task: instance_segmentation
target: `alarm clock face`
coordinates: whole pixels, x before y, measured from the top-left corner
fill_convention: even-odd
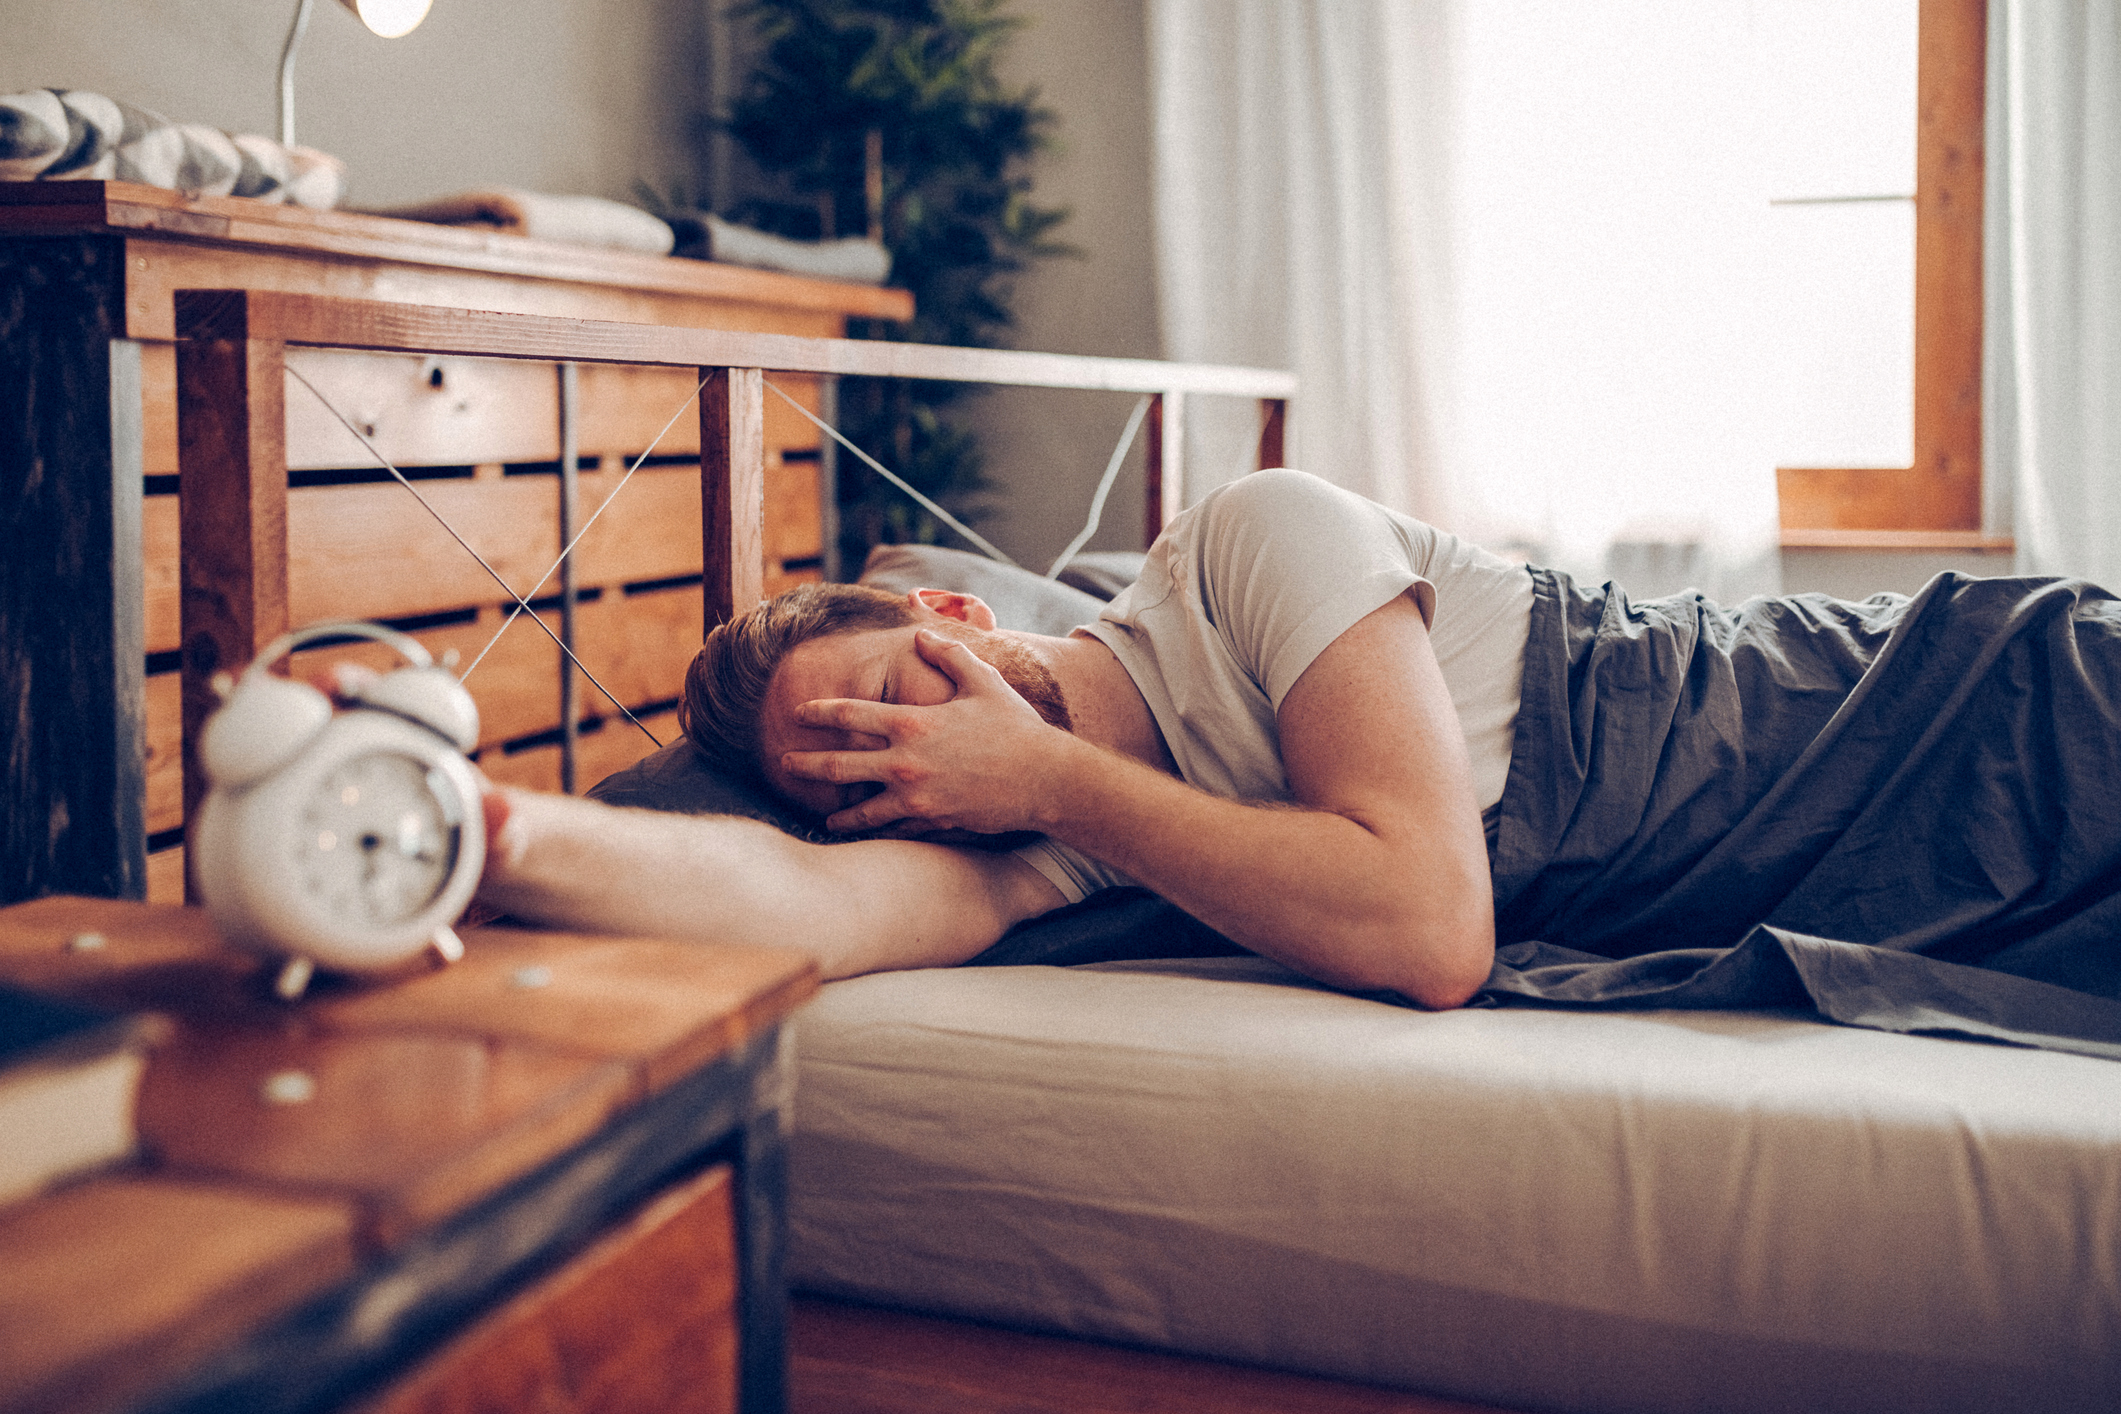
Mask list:
[[[268,953],[306,956],[322,966],[355,970],[393,965],[416,954],[465,907],[476,887],[486,857],[479,779],[460,753],[432,731],[381,711],[356,710],[338,713],[286,764],[247,788],[210,790],[192,826],[193,872],[201,895],[225,937]]]
[[[344,758],[310,787],[292,843],[303,883],[314,904],[333,917],[373,925],[393,925],[418,915],[439,897],[456,869],[464,823],[448,805],[458,794],[436,765],[397,751],[379,750]]]

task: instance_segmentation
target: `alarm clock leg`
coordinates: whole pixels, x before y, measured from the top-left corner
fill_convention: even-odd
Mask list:
[[[437,929],[429,944],[439,964],[445,965],[462,960],[465,951],[463,943],[451,927],[444,925]]]
[[[306,956],[295,956],[289,958],[280,972],[274,986],[275,993],[284,1001],[294,1002],[302,996],[314,974],[315,968],[313,961]]]

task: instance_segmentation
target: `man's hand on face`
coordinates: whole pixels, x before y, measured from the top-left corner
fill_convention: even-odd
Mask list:
[[[939,706],[913,707],[850,699],[821,699],[798,705],[795,719],[803,725],[838,729],[882,739],[888,744],[875,749],[787,753],[781,763],[794,776],[835,784],[876,782],[880,792],[827,818],[827,827],[838,832],[855,832],[908,821],[937,829],[963,829],[986,833],[1039,828],[1034,819],[1043,754],[1074,738],[1046,723],[997,671],[956,640],[923,628],[914,639],[921,657],[954,681],[956,695]]]

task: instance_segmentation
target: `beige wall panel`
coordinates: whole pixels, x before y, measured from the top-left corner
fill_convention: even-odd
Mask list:
[[[656,455],[698,455],[700,442],[698,408],[694,401],[700,375],[691,369],[585,364],[580,369],[580,425],[577,444],[584,454],[633,458],[653,448]]]
[[[335,617],[379,618],[407,616],[506,600],[504,594],[480,565],[400,485],[386,483],[293,490],[288,502],[290,619],[298,625]],[[557,481],[550,476],[480,481],[461,479],[421,482],[420,493],[511,585],[528,591],[557,557]]]
[[[803,417],[770,389],[766,393],[764,403],[765,442],[770,456],[776,451],[792,449],[815,449],[821,445],[824,436],[813,423]],[[819,380],[816,376],[768,372],[767,377],[775,386],[813,413],[820,411]]]
[[[350,419],[379,427],[373,439],[400,466],[555,460],[558,455],[556,379],[543,363],[301,351],[289,356]],[[581,368],[577,446],[584,455],[635,457],[653,446],[658,455],[698,455],[697,374],[679,369],[587,364]],[[152,341],[143,345],[143,462],[147,475],[178,472],[175,344]],[[360,467],[374,464],[363,448],[307,391],[294,384],[288,392],[290,468]],[[764,406],[768,455],[785,449],[814,450],[823,438],[815,427],[769,392]],[[818,408],[817,378],[777,373],[773,381],[814,412]],[[444,386],[437,390],[428,379],[435,366],[444,372]]]
[[[146,475],[174,475],[179,469],[176,399],[176,361],[174,343],[146,342],[141,345],[143,470]]]
[[[576,551],[578,581],[583,587],[627,583],[701,573],[703,561],[699,472],[691,466],[643,467],[583,536]],[[585,519],[602,507],[618,485],[620,473],[602,471],[581,477],[581,504]]]
[[[152,835],[184,824],[181,746],[182,724],[180,674],[173,672],[149,676],[145,682],[146,797],[146,830]]]
[[[378,452],[400,467],[556,460],[559,454],[557,375],[553,365],[524,361],[357,353],[312,349],[290,349],[287,365],[315,384],[317,392],[374,443]],[[287,423],[286,444],[289,469],[375,467],[375,458],[321,401],[291,375],[286,393]]]
[[[674,698],[681,692],[685,672],[703,639],[703,594],[696,585],[631,595],[609,591],[598,601],[582,604],[577,611],[577,655],[599,682],[628,706]],[[595,688],[583,684],[584,715],[607,715],[612,709]]]
[[[1036,21],[1015,34],[1000,63],[1005,83],[1037,85],[1041,103],[1057,112],[1059,141],[1032,164],[1035,202],[1072,209],[1073,217],[1053,234],[1081,251],[1081,257],[1037,261],[1014,280],[1012,343],[1018,348],[1141,358],[1169,357],[1159,325],[1155,253],[1154,115],[1150,89],[1147,0],[1036,0]],[[1012,388],[969,400],[963,416],[980,436],[989,474],[997,485],[992,514],[978,522],[981,533],[1024,563],[1044,567],[1083,525],[1091,493],[1127,418],[1132,396]],[[1113,489],[1092,550],[1140,549],[1143,518],[1142,450],[1138,444]],[[1224,405],[1244,419],[1252,414],[1235,400],[1197,399],[1193,424],[1203,432]],[[1238,468],[1204,460],[1194,465],[1204,489]]]
[[[632,457],[653,448],[656,455],[698,455],[699,421],[695,402],[700,377],[694,371],[665,368],[589,364],[581,368],[581,421],[578,444],[585,454]],[[822,439],[818,429],[769,391],[765,401],[765,441],[770,455],[786,449],[815,449]],[[773,382],[813,412],[818,408],[818,381],[814,376],[768,373]]]
[[[821,506],[817,463],[808,461],[781,465],[770,460],[766,473],[764,541],[764,555],[770,574],[779,561],[811,559],[822,554]]]
[[[143,506],[142,539],[146,652],[155,653],[172,651],[180,647],[179,533],[178,496],[169,494],[146,496]]]

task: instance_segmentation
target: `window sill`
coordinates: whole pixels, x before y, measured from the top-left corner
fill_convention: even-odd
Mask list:
[[[1978,531],[1954,530],[1902,530],[1786,528],[1781,531],[1780,543],[1783,549],[1832,549],[1920,551],[1971,551],[1979,553],[2008,554],[2015,552],[2014,537],[1988,535]]]

